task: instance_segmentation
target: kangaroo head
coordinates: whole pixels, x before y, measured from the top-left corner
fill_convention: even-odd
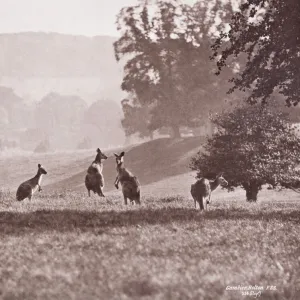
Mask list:
[[[46,176],[47,172],[40,163],[39,165],[38,163],[38,172],[41,174],[45,174]]]
[[[103,153],[101,151],[98,147],[96,151],[97,153],[95,160],[95,161],[100,162],[103,158],[105,161],[108,157]]]
[[[219,185],[220,184],[222,186],[227,186],[228,184],[228,183],[223,176],[223,173],[219,173],[216,178],[216,179]]]
[[[121,165],[123,163],[124,159],[125,152],[124,151],[119,154],[121,155],[119,155],[115,153],[114,154],[116,158],[116,161],[117,165]]]

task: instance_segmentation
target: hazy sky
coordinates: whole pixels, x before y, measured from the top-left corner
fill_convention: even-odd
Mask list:
[[[115,16],[122,7],[138,3],[138,0],[0,0],[0,33],[5,33],[29,31],[36,31],[57,32],[71,34],[79,34],[91,36],[98,35],[118,35],[115,25]],[[183,0],[188,3],[192,3],[196,0]]]

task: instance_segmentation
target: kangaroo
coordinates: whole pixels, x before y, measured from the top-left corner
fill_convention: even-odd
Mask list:
[[[206,203],[205,207],[207,210],[207,206],[210,202],[211,194],[219,185],[226,186],[228,185],[228,183],[224,178],[221,172],[216,178],[214,181],[210,182],[208,179],[204,178],[197,180],[197,182],[191,185],[191,194],[194,200],[195,206],[195,210],[196,208],[196,202],[200,203],[199,204],[200,210],[204,210],[204,202],[206,199]]]
[[[96,155],[95,159],[89,167],[85,178],[85,185],[88,191],[88,195],[90,198],[90,191],[92,191],[97,194],[101,197],[105,197],[103,193],[104,183],[104,178],[102,174],[103,167],[102,160],[106,160],[108,158],[107,157],[99,148],[95,151],[97,151],[97,155]]]
[[[38,164],[38,171],[35,177],[32,178],[26,181],[21,184],[20,185],[17,190],[16,197],[17,201],[21,201],[27,198],[31,200],[33,195],[37,190],[40,191],[42,190],[41,187],[42,176],[47,174],[46,170],[40,165],[42,164]]]
[[[121,183],[124,200],[125,205],[127,205],[127,197],[131,202],[133,205],[133,201],[137,204],[141,204],[140,199],[140,184],[136,176],[135,176],[128,170],[123,166],[125,152],[121,152],[120,155],[114,153],[114,154],[116,158],[116,164],[117,176],[114,184],[117,189],[119,188],[118,184]]]

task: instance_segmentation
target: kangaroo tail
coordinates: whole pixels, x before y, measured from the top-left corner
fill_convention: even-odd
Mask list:
[[[17,201],[21,201],[24,200],[25,197],[22,195],[18,193],[16,195],[16,199]]]
[[[140,204],[141,203],[140,200],[140,196],[141,192],[140,194],[140,189],[139,189],[136,194],[136,202]]]

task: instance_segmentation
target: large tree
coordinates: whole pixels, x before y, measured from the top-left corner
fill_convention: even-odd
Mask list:
[[[44,137],[44,139],[49,139],[52,147],[56,149],[73,148],[78,142],[79,133],[81,128],[87,106],[86,102],[78,96],[72,95],[61,95],[57,93],[51,92],[41,99],[41,100],[37,105],[35,111],[36,127]]]
[[[213,57],[216,61],[220,72],[232,56],[247,55],[247,64],[233,79],[234,87],[228,92],[232,92],[234,89],[247,90],[251,91],[247,102],[254,103],[260,101],[267,102],[269,97],[274,91],[278,91],[285,96],[287,105],[296,105],[300,99],[300,30],[300,0],[247,0],[240,6],[240,10],[234,14],[231,20],[230,28],[227,32],[223,31],[213,46]]]
[[[192,160],[191,166],[193,170],[197,170],[199,178],[203,176],[208,176],[212,173],[224,172],[224,177],[229,181],[228,189],[232,190],[237,187],[242,187],[246,192],[246,197],[248,201],[256,201],[258,193],[264,184],[268,184],[275,189],[276,186],[293,187],[297,186],[299,178],[300,172],[298,167],[300,163],[300,140],[293,129],[287,121],[285,115],[280,112],[274,112],[267,107],[256,104],[252,106],[246,105],[239,106],[228,112],[217,114],[213,117],[213,122],[216,126],[218,130],[207,142],[204,146],[204,151],[200,151]]]
[[[193,7],[183,4],[179,0],[169,1],[155,0],[157,1],[145,1],[136,6],[123,8],[119,14],[117,20],[118,28],[121,32],[121,38],[114,44],[117,61],[123,58],[127,59],[124,70],[125,72],[122,85],[123,90],[134,95],[138,100],[140,106],[151,107],[149,129],[152,131],[164,127],[172,127],[174,136],[180,136],[180,126],[196,127],[200,124],[207,110],[205,104],[210,101],[211,106],[221,99],[210,94],[219,89],[218,80],[213,75],[214,71],[212,63],[208,60],[210,53],[210,42],[214,35],[212,29],[219,11],[224,6],[221,1],[215,1],[212,9],[208,5],[198,4]],[[205,94],[209,97],[203,97],[203,90],[210,90]]]
[[[107,148],[123,144],[124,142],[124,132],[121,127],[122,109],[118,103],[110,99],[102,99],[95,102],[89,107],[85,113],[83,122],[82,133],[85,138],[91,140],[91,144],[95,147],[105,147]]]
[[[23,99],[16,94],[13,89],[4,86],[0,86],[0,107],[1,113],[4,119],[0,121],[1,127],[0,125],[0,129],[16,129],[23,128],[29,125],[31,120],[30,121],[30,116],[28,113],[29,110]]]
[[[125,132],[126,137],[130,137],[132,135],[137,133],[140,138],[144,138],[148,137],[153,138],[153,132],[149,126],[150,122],[150,115],[151,107],[145,106],[141,106],[136,98],[131,98],[129,99],[123,99],[121,103],[123,112],[124,113],[124,117],[121,121],[122,126]]]

